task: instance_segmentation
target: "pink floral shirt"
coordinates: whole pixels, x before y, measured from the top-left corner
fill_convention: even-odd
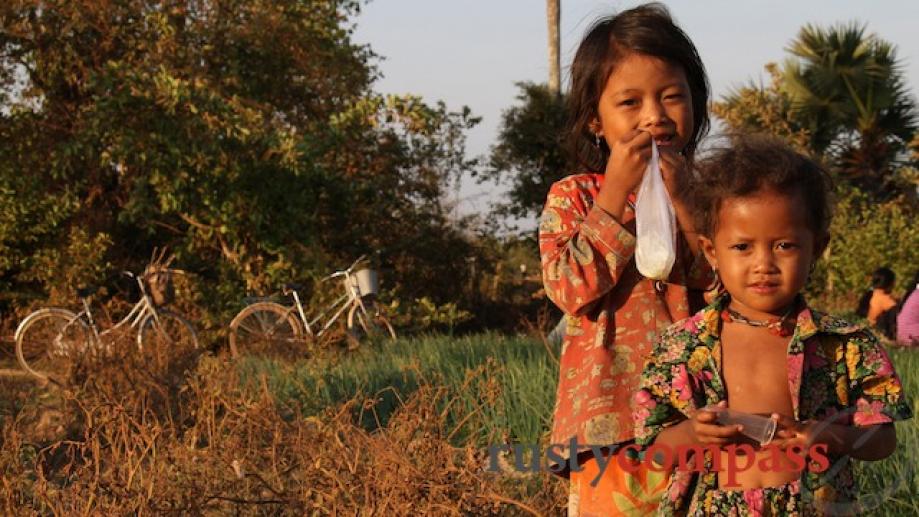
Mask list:
[[[800,421],[826,419],[835,415],[837,422],[858,426],[886,423],[912,417],[912,410],[902,391],[901,383],[885,350],[874,335],[863,328],[810,309],[802,304],[787,352],[788,386],[795,418]],[[662,429],[692,416],[700,408],[726,400],[726,389],[721,378],[721,342],[722,312],[731,299],[725,294],[693,316],[672,326],[662,337],[641,375],[640,389],[635,396],[635,415],[637,443],[648,446]],[[855,500],[856,489],[850,463],[847,458],[829,457],[832,466],[824,473],[805,472],[801,479],[803,493],[812,495],[816,505],[832,503],[848,504]],[[717,472],[676,471],[661,507],[661,515],[679,515],[689,506],[698,507],[704,504],[705,494],[716,486]],[[706,452],[706,466],[711,467],[711,456]]]

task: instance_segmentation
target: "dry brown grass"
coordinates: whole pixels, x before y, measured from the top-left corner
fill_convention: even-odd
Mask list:
[[[69,387],[48,386],[32,388],[6,381],[4,392],[16,402],[5,405],[0,450],[0,508],[4,514],[79,515],[171,514],[184,515],[447,515],[560,514],[564,500],[564,484],[538,473],[524,490],[520,480],[484,471],[488,458],[472,444],[451,444],[455,428],[447,423],[448,389],[427,382],[405,400],[383,428],[371,432],[358,425],[361,411],[373,411],[373,403],[359,396],[319,415],[304,415],[297,406],[278,403],[264,382],[241,383],[235,368],[225,358],[199,354],[193,351],[137,354],[136,349],[125,345],[117,355],[79,364]],[[469,372],[468,383],[493,383],[485,369]],[[477,418],[473,411],[462,425],[474,425]]]

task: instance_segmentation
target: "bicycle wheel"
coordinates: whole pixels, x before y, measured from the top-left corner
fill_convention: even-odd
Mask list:
[[[157,350],[163,348],[174,349],[180,347],[198,348],[198,343],[196,333],[192,325],[185,319],[169,311],[162,310],[157,312],[156,318],[152,315],[148,316],[141,325],[137,335],[138,346],[140,350],[148,349]]]
[[[71,311],[55,308],[45,308],[32,313],[21,322],[16,331],[15,336],[17,358],[23,369],[31,375],[43,380],[49,378],[61,384],[68,379],[72,367],[86,349],[90,335],[88,326]]]
[[[253,351],[265,351],[270,350],[278,345],[289,345],[298,341],[302,334],[299,322],[291,310],[279,304],[271,302],[258,302],[243,309],[230,323],[229,340],[231,355],[235,358],[239,357],[242,350]]]
[[[349,340],[359,342],[366,338],[372,339],[383,338],[391,340],[396,339],[396,334],[394,329],[388,319],[383,313],[379,306],[370,306],[366,312],[361,310],[359,305],[355,304],[351,308],[348,315],[347,326]]]

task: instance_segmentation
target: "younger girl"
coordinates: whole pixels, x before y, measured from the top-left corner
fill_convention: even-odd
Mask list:
[[[703,310],[667,330],[644,369],[636,399],[637,442],[676,451],[696,446],[697,464],[679,466],[659,509],[662,515],[778,515],[847,514],[854,509],[855,488],[849,458],[872,461],[885,458],[895,449],[896,437],[892,421],[911,417],[911,410],[901,391],[901,384],[883,347],[870,332],[809,308],[800,293],[815,262],[827,244],[830,215],[827,178],[819,166],[780,143],[764,137],[741,138],[729,149],[718,152],[701,164],[693,195],[702,248],[726,291]],[[748,446],[748,455],[742,461],[732,460],[727,444],[744,443],[741,426],[716,424],[718,408],[770,416],[778,421],[777,437],[765,449]]]
[[[697,287],[698,300],[709,281],[704,260],[696,260],[688,243],[698,242],[679,200],[674,200],[680,228],[679,257],[667,282],[654,282],[639,275],[632,259],[636,247],[633,199],[651,155],[652,139],[660,150],[663,174],[672,198],[676,194],[675,183],[710,123],[706,109],[709,93],[705,71],[694,46],[661,5],[651,3],[598,21],[581,42],[571,67],[569,106],[571,150],[586,172],[565,178],[551,186],[541,219],[539,238],[544,283],[549,298],[566,313],[567,326],[562,348],[552,436],[552,443],[565,446],[562,456],[569,460],[553,466],[554,471],[571,477],[569,515],[642,515],[655,508],[667,475],[645,470],[635,458],[611,458],[612,451],[633,439],[630,399],[637,387],[638,375],[657,335],[671,323],[690,314],[690,287]],[[590,445],[605,446],[603,458],[593,457]],[[573,438],[578,442],[577,450],[570,450]]]

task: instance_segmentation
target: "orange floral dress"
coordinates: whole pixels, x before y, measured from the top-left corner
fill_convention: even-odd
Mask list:
[[[634,212],[630,202],[621,222],[593,203],[605,177],[601,174],[581,174],[567,177],[552,185],[540,220],[539,241],[543,279],[547,295],[566,315],[567,325],[562,347],[551,443],[560,446],[563,458],[578,453],[581,464],[591,458],[589,445],[611,445],[631,441],[635,436],[630,400],[638,387],[641,370],[659,334],[674,322],[687,317],[703,306],[702,290],[711,283],[711,274],[704,257],[692,257],[682,236],[678,242],[678,258],[666,283],[654,281],[639,275],[632,259],[635,251]],[[573,475],[572,499],[585,498],[584,490],[597,489]],[[567,447],[573,437],[577,439],[578,451],[572,451]],[[561,475],[573,474],[562,468]],[[609,467],[604,475],[614,475]]]

